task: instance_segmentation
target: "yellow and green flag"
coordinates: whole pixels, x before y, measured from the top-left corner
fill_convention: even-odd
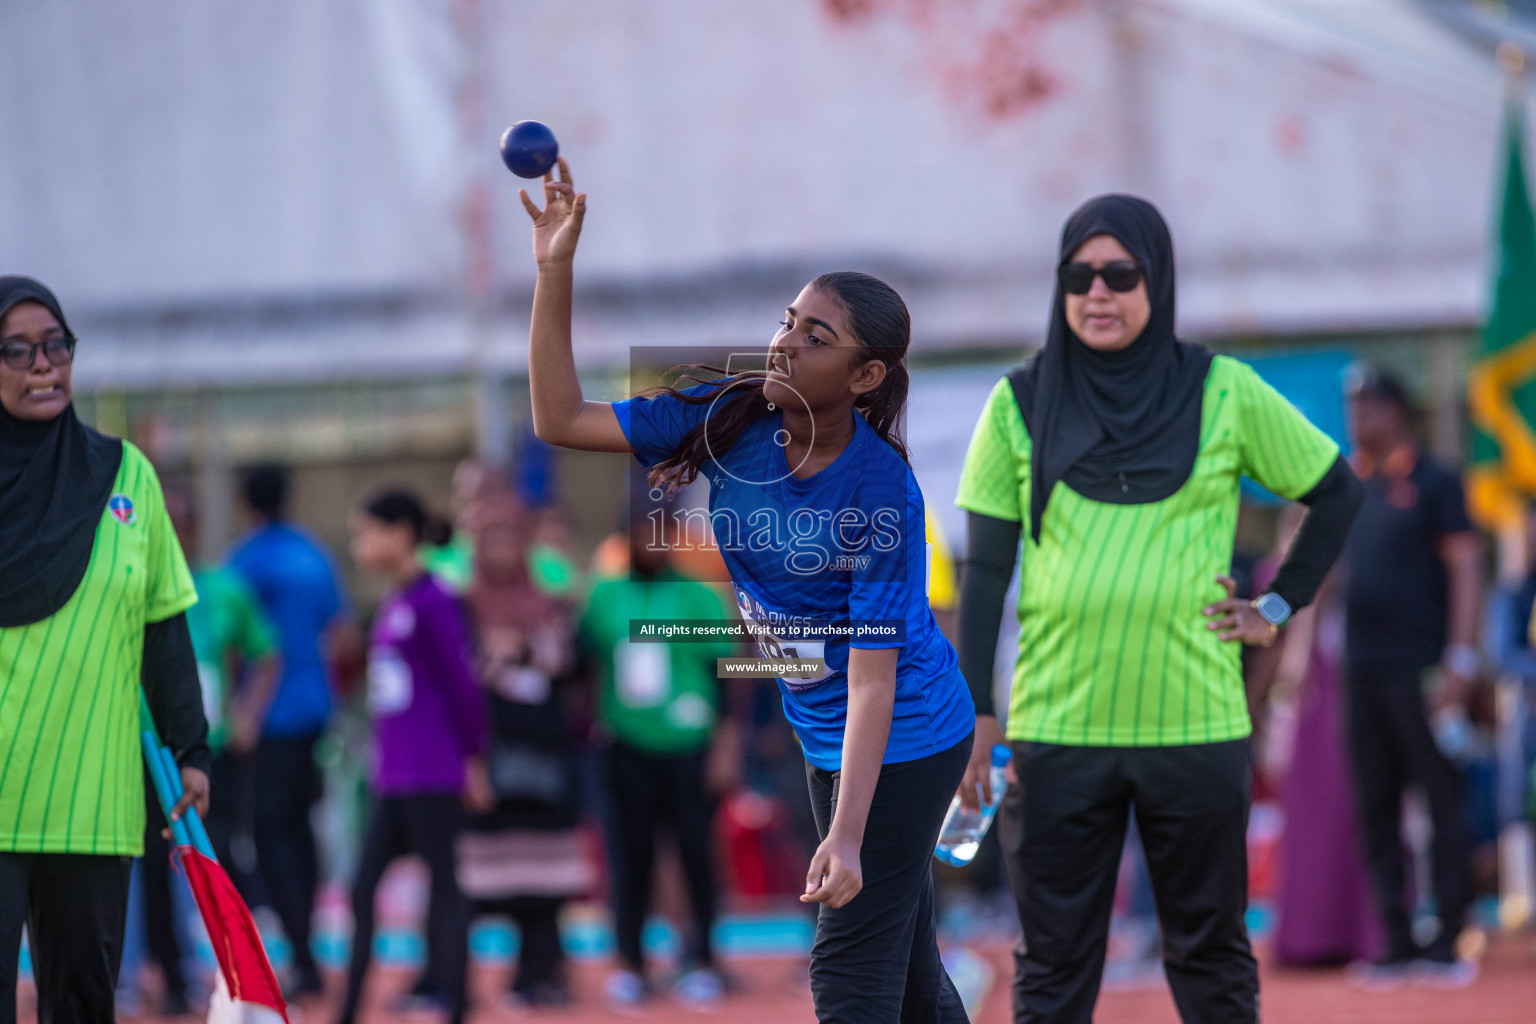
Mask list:
[[[1487,529],[1509,528],[1519,523],[1525,496],[1536,495],[1536,225],[1523,160],[1524,110],[1517,93],[1508,103],[1503,140],[1503,194],[1498,226],[1498,243],[1491,311],[1469,379],[1469,401],[1473,428],[1471,462],[1467,480],[1470,512]]]

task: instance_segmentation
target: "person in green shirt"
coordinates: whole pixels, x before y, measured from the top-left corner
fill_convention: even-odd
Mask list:
[[[676,991],[685,998],[703,1002],[720,993],[710,938],[716,910],[715,870],[711,853],[712,799],[706,790],[706,760],[719,713],[717,658],[730,656],[736,647],[730,638],[704,642],[637,642],[631,639],[631,620],[659,623],[698,619],[724,624],[735,616],[711,586],[682,575],[669,564],[668,544],[653,545],[648,509],[635,507],[629,529],[630,563],[627,574],[602,579],[593,586],[579,629],[580,639],[597,668],[599,721],[608,738],[605,773],[612,812],[613,892],[616,937],[621,968],[606,984],[610,1000],[623,1004],[638,1002],[649,993],[641,937],[650,902],[656,829],[672,825],[689,891],[693,931]]]
[[[209,564],[195,564],[192,577],[199,601],[185,614],[199,675],[212,759],[210,804],[204,823],[218,859],[229,868],[231,877],[243,884],[246,877],[230,848],[238,823],[241,789],[236,760],[255,748],[266,709],[277,684],[278,652],[274,631],[250,587],[230,568]],[[189,1012],[180,938],[174,920],[169,844],[162,835],[163,815],[146,778],[146,812],[145,851],[142,864],[145,941],[162,974],[161,1016],[176,1016]],[[167,512],[183,552],[199,551],[198,521],[194,502],[187,492],[171,487],[164,494]]]
[[[1006,722],[1015,778],[999,811],[999,836],[1023,929],[1015,982],[1015,1020],[1091,1021],[1104,963],[1110,914],[1129,813],[1135,813],[1157,899],[1169,985],[1183,1020],[1256,1021],[1259,982],[1244,923],[1247,891],[1246,825],[1250,794],[1249,720],[1237,643],[1270,645],[1292,610],[1308,604],[1344,545],[1362,490],[1335,444],[1245,365],[1176,339],[1173,252],[1169,229],[1151,203],[1113,194],[1082,205],[1065,224],[1049,335],[1039,355],[996,385],[981,415],[965,461],[957,503],[971,513],[960,609],[960,662],[977,707],[975,753],[959,794],[966,804],[991,799],[987,753],[1004,739],[992,698],[992,668],[1006,588],[1016,562],[1021,566],[1019,651]],[[1267,592],[1253,602],[1237,600],[1230,571],[1242,475],[1310,508],[1286,561]]]
[[[0,277],[0,1024],[14,1024],[22,925],[27,925],[40,1020],[108,1022],[114,1018],[114,990],[122,953],[131,858],[141,854],[145,824],[139,732],[140,686],[144,689],[158,733],[177,759],[185,796],[171,811],[178,820],[190,805],[206,813],[210,755],[197,671],[185,614],[197,601],[193,581],[169,521],[155,472],[138,448],[81,424],[72,405],[71,370],[76,343],[57,300],[43,284],[25,277]]]

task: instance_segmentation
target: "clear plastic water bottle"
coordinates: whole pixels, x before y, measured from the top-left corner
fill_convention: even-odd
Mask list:
[[[947,864],[961,867],[971,862],[1003,799],[1007,784],[1004,770],[1013,756],[1011,747],[998,743],[991,750],[991,779],[992,801],[981,805],[979,810],[964,808],[958,795],[954,797],[943,824],[934,857]]]

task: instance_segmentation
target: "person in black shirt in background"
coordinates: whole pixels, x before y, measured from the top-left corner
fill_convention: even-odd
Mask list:
[[[1402,382],[1374,368],[1358,368],[1348,386],[1350,427],[1356,444],[1355,467],[1367,494],[1347,547],[1346,614],[1347,726],[1365,849],[1387,940],[1382,959],[1357,969],[1356,980],[1373,987],[1387,987],[1411,980],[1442,987],[1462,987],[1475,977],[1475,965],[1456,963],[1455,945],[1468,901],[1470,858],[1461,771],[1437,740],[1436,724],[1461,709],[1480,664],[1476,643],[1483,570],[1481,542],[1468,517],[1459,476],[1430,459],[1414,440],[1414,407]],[[1434,832],[1431,854],[1433,897],[1440,925],[1435,939],[1422,949],[1413,938],[1407,905],[1400,813],[1402,794],[1412,784],[1426,796]]]

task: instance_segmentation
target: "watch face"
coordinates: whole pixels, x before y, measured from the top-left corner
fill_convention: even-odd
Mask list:
[[[1278,594],[1271,592],[1264,595],[1255,602],[1255,607],[1266,620],[1272,624],[1277,625],[1283,624],[1290,616],[1291,610],[1287,602]]]

